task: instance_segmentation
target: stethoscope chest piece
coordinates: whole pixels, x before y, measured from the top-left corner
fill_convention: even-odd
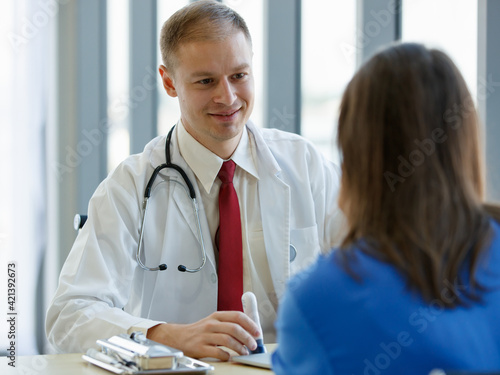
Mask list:
[[[290,253],[289,258],[290,256],[290,263],[294,261],[297,255],[297,253],[296,249],[294,245],[290,244],[289,249]]]

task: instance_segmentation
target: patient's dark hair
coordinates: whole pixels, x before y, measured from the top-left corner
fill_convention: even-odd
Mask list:
[[[410,286],[419,290],[426,300],[438,299],[449,307],[455,306],[470,298],[478,298],[481,289],[475,278],[475,271],[484,248],[488,245],[491,234],[489,214],[483,205],[484,187],[484,164],[481,152],[479,122],[474,103],[463,78],[456,66],[445,53],[416,44],[398,44],[381,51],[364,64],[349,83],[341,101],[338,131],[338,143],[342,156],[342,182],[339,203],[346,215],[349,229],[341,247],[346,248],[362,239],[368,245],[364,250],[392,264],[406,276]],[[452,287],[464,282],[471,287],[467,292]],[[451,298],[443,298],[443,292]]]

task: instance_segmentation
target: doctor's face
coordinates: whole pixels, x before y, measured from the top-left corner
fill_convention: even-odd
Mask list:
[[[242,131],[252,112],[254,101],[254,82],[252,68],[252,51],[250,43],[241,31],[235,31],[222,40],[212,41],[198,41],[185,43],[180,46],[175,56],[175,67],[169,72],[164,66],[160,66],[163,84],[168,94],[173,97],[178,97],[181,111],[181,118],[186,129],[195,139],[213,152],[223,158],[228,158],[236,147],[240,139]]]

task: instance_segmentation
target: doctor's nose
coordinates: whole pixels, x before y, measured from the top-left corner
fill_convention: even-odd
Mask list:
[[[232,84],[226,79],[222,79],[218,84],[216,88],[214,93],[213,100],[215,103],[227,105],[228,106],[233,104],[237,98],[235,91],[236,91]]]

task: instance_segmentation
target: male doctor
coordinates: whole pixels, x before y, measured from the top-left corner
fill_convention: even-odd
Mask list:
[[[227,361],[230,355],[219,347],[224,345],[242,355],[255,348],[259,327],[241,312],[241,304],[226,305],[220,299],[227,298],[225,287],[238,287],[236,300],[246,291],[253,291],[258,300],[260,317],[265,341],[275,342],[274,322],[279,299],[290,276],[312,262],[317,255],[337,242],[343,219],[336,203],[339,177],[335,166],[324,159],[310,143],[296,135],[272,129],[259,129],[249,121],[254,103],[254,87],[251,38],[244,20],[233,10],[215,1],[199,1],[182,8],[169,19],[162,28],[160,45],[164,64],[158,69],[167,95],[179,98],[181,115],[168,143],[164,135],[153,139],[142,153],[128,157],[100,184],[89,203],[88,220],[78,236],[61,272],[58,289],[47,314],[46,331],[50,341],[60,352],[82,352],[95,345],[96,340],[122,333],[142,331],[151,339],[179,349],[190,357],[212,357]],[[172,168],[162,169],[154,181],[145,221],[140,260],[149,269],[165,263],[167,270],[151,271],[139,266],[136,256],[141,230],[144,191],[154,169],[166,161],[166,141],[172,162],[182,168],[193,185],[199,207],[199,223],[181,175]],[[229,246],[240,261],[222,260],[223,215],[219,215],[219,193],[228,186],[236,193],[239,212],[229,225],[241,221],[228,232],[237,235],[236,245]],[[222,182],[221,168],[228,160],[235,170],[232,182]],[[192,273],[178,271],[178,264],[194,270],[201,265],[205,251],[207,260],[200,271]],[[222,273],[229,270],[237,280],[221,283]]]

